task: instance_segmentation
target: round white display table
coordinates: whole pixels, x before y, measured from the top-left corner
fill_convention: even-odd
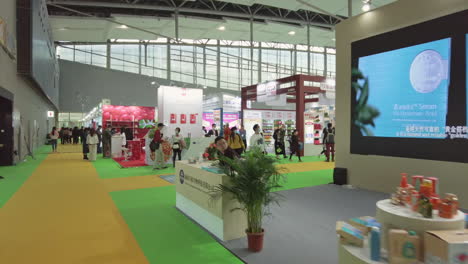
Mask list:
[[[366,243],[364,244],[366,244],[363,248],[352,246],[340,244],[339,247],[339,264],[375,264],[388,263],[383,260],[381,261],[372,261],[370,258],[370,250]]]
[[[364,248],[340,244],[339,247],[339,264],[380,264],[389,263],[385,257],[382,258],[381,261],[372,261],[370,258],[370,250],[366,242]],[[417,262],[421,264],[423,262]]]
[[[382,226],[381,232],[382,236],[382,247],[386,249],[387,247],[387,242],[386,235],[390,229],[402,229],[410,231],[414,231],[423,239],[425,232],[429,230],[455,230],[464,229],[465,225],[465,215],[459,210],[458,214],[451,219],[442,218],[438,216],[438,212],[434,210],[433,218],[424,218],[418,213],[414,212],[408,208],[403,206],[392,205],[390,199],[378,201],[377,203],[377,208],[376,219]]]

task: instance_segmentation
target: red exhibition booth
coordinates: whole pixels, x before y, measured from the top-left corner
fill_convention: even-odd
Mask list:
[[[249,86],[241,88],[241,109],[243,118],[242,121],[244,125],[245,119],[245,111],[255,110],[272,111],[282,111],[278,110],[248,108],[248,101],[253,102],[265,102],[277,100],[282,96],[286,104],[295,104],[295,128],[298,132],[300,141],[304,142],[304,121],[305,104],[319,101],[318,95],[327,92],[321,89],[321,83],[325,82],[326,78],[322,76],[296,75],[279,79],[273,81]],[[292,112],[293,111],[285,109],[284,111]],[[305,154],[302,151],[301,155]]]

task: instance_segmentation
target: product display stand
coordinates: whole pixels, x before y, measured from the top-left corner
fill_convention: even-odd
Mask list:
[[[412,211],[408,208],[401,206],[393,205],[389,199],[378,201],[377,204],[377,211],[376,218],[378,222],[382,224],[382,247],[387,249],[387,242],[386,235],[390,229],[401,229],[414,231],[423,238],[425,232],[431,230],[455,230],[464,229],[465,225],[465,215],[459,210],[457,215],[450,219],[438,217],[438,211],[434,211],[433,218],[424,218],[419,214]]]
[[[433,218],[425,218],[405,207],[392,204],[390,199],[378,201],[376,219],[382,226],[381,230],[382,248],[384,253],[386,250],[387,242],[386,235],[390,229],[401,229],[414,231],[423,238],[426,231],[433,230],[460,230],[465,228],[465,214],[460,211],[459,210],[457,215],[450,219],[442,218],[438,216],[437,211],[434,211],[434,215]],[[339,259],[339,264],[351,264],[370,263],[374,264],[383,263],[388,263],[384,258],[381,262],[377,262],[370,260],[370,250],[366,240],[363,248],[346,245],[339,243],[338,247]]]

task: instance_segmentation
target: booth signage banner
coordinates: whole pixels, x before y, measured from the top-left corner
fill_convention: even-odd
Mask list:
[[[244,111],[244,113],[243,117],[247,119],[262,119],[262,112],[260,111]]]
[[[257,85],[257,102],[264,102],[276,100],[276,94],[278,86],[278,83],[275,81],[271,82],[263,83]]]

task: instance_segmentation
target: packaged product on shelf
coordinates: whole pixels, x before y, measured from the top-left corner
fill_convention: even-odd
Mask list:
[[[411,231],[402,230],[396,229],[391,229],[388,234],[388,251],[389,259],[391,264],[403,264],[418,263],[418,261],[423,261],[422,246],[422,240],[415,232]]]
[[[362,247],[364,246],[364,236],[362,230],[359,229],[347,223],[342,221],[338,221],[336,225],[336,233],[341,236],[340,237],[340,242],[344,244],[353,245],[353,246]]]
[[[366,235],[370,232],[373,226],[381,228],[380,227],[380,225],[374,217],[368,216],[365,216],[361,217],[349,219],[348,223],[357,228],[361,230],[362,230],[363,234]]]
[[[370,255],[371,260],[374,261],[380,261],[381,257],[381,233],[380,228],[373,226],[375,227],[372,227],[369,239]]]
[[[429,264],[461,264],[468,263],[468,229],[463,230],[437,231],[430,231],[426,232],[424,239],[425,258],[424,263]]]

